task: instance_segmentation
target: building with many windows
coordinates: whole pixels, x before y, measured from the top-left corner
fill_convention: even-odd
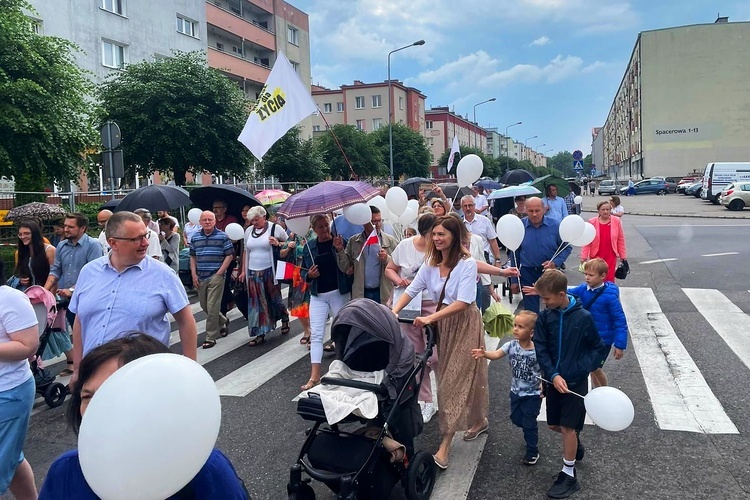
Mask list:
[[[638,35],[631,57],[603,128],[594,138],[594,144],[601,137],[602,165],[606,176],[639,179],[656,175],[680,177],[694,171],[701,171],[707,163],[717,161],[746,161],[750,159],[750,130],[747,111],[750,107],[750,60],[747,49],[750,38],[750,22],[729,23],[727,18],[719,18],[713,23],[669,28],[643,32]]]
[[[485,130],[469,120],[453,112],[447,107],[433,107],[425,112],[425,137],[432,156],[431,172],[434,177],[446,177],[450,175],[455,175],[455,170],[450,174],[443,168],[438,168],[438,161],[445,151],[450,151],[454,137],[457,137],[460,147],[471,147],[487,152],[487,134]]]

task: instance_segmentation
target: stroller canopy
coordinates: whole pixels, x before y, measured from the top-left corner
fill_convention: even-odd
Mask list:
[[[372,300],[363,298],[352,300],[345,305],[334,319],[331,330],[331,335],[336,345],[336,358],[345,361],[353,352],[361,349],[367,351],[369,345],[382,341],[388,344],[388,359],[385,368],[387,376],[398,378],[408,374],[415,364],[415,353],[411,342],[403,337],[396,317],[390,309]],[[386,380],[390,392],[392,388]]]

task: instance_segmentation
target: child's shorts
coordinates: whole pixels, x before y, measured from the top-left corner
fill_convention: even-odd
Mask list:
[[[600,364],[599,368],[602,368],[604,365],[611,352],[612,347],[611,343],[610,345],[605,345],[606,351],[606,355],[602,360]]]
[[[546,394],[547,400],[546,404],[547,420],[548,425],[553,426],[560,426],[574,429],[579,431],[583,429],[586,413],[583,399],[573,394],[561,394],[552,384],[548,384]],[[588,389],[588,379],[585,378],[578,381],[566,381],[569,390],[583,396],[587,395]]]

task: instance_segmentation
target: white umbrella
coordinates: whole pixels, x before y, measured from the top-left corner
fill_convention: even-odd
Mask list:
[[[520,185],[518,186],[510,186],[494,191],[488,196],[488,200],[506,198],[513,198],[517,196],[532,196],[540,194],[542,192],[535,187],[530,185]]]

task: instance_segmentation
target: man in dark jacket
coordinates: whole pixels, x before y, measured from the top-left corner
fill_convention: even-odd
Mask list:
[[[566,498],[579,489],[575,471],[575,461],[583,459],[584,449],[577,436],[583,428],[585,417],[584,400],[572,392],[584,397],[588,391],[587,376],[595,370],[606,356],[605,347],[598,333],[592,317],[573,296],[567,294],[567,279],[563,273],[555,269],[545,271],[535,284],[534,288],[547,307],[538,317],[535,328],[534,341],[538,362],[546,378],[553,385],[546,388],[547,406],[547,421],[551,430],[563,434],[563,468],[547,495],[552,498]]]

